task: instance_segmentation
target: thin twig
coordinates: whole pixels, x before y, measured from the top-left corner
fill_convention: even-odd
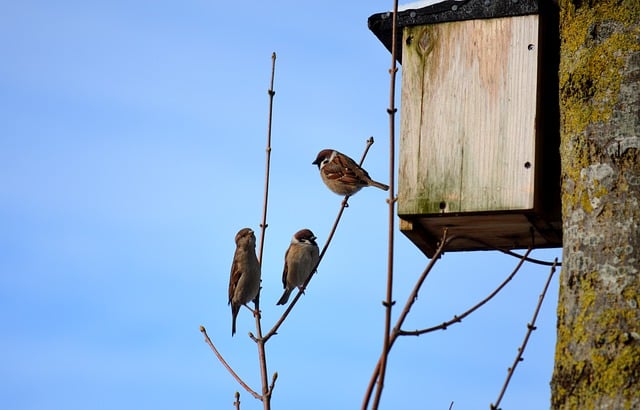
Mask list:
[[[265,342],[278,332],[278,330],[304,292],[304,291],[310,282],[323,258],[334,235],[346,207],[348,207],[348,202],[349,196],[345,196],[328,237],[320,253],[318,262],[302,286],[298,291],[281,316],[268,333],[262,338]],[[359,165],[362,165],[370,147],[374,142],[373,136],[366,140],[366,146]]]
[[[269,97],[269,107],[266,148],[266,159],[265,182],[262,221],[260,225],[261,231],[259,258],[260,267],[262,265],[262,260],[265,236],[267,226],[267,218],[270,168],[271,144],[272,118],[274,94],[275,96],[274,85],[276,55],[275,51],[272,54],[272,63],[270,87],[268,91]],[[267,362],[266,357],[265,341],[262,337],[261,316],[259,305],[259,293],[255,300],[256,338],[253,338],[256,342],[258,353],[260,368],[262,391],[261,399],[263,403],[264,410],[270,410],[270,405],[271,393],[268,382]]]
[[[438,247],[429,262],[427,266],[421,274],[405,304],[404,308],[397,321],[393,331],[390,337],[388,351],[390,351],[398,336],[397,329],[400,329],[413,304],[417,298],[418,293],[423,283],[437,261],[453,238],[447,238],[447,230],[445,229],[441,240]],[[364,410],[368,409],[370,399],[380,371],[382,358],[380,358],[375,367],[364,397],[361,409]]]
[[[275,94],[274,87],[275,68],[276,58],[276,53],[272,52],[272,62],[270,86],[268,91],[269,99],[268,120],[267,131],[266,154],[265,177],[265,185],[263,201],[263,212],[260,226],[261,230],[261,234],[258,259],[261,265],[263,253],[265,233],[267,226],[267,220],[268,198],[269,192],[270,170],[271,142],[273,107],[273,102]]]
[[[235,400],[233,404],[234,404],[236,410],[240,410],[240,394],[237,390],[235,393]]]
[[[482,306],[490,300],[506,286],[511,281],[525,261],[528,255],[533,250],[530,247],[525,254],[521,257],[520,261],[509,276],[492,292],[488,296],[466,311],[460,315],[456,315],[450,320],[438,325],[424,329],[412,331],[407,331],[401,330],[397,332],[401,336],[408,336],[410,335],[417,336],[438,330],[444,330],[455,323],[459,323],[466,317]]]
[[[267,394],[271,395],[274,389],[276,381],[278,377],[278,373],[276,372],[275,372],[272,377],[272,380],[270,385],[269,386],[269,393]]]
[[[469,240],[475,242],[484,246],[489,249],[495,250],[516,258],[521,259],[522,255],[501,247],[497,247],[480,239],[468,236],[462,235],[456,235],[456,239],[460,239]],[[545,261],[533,258],[526,258],[526,262],[528,262],[545,266],[562,266],[562,262],[555,262]]]
[[[395,186],[394,182],[395,178],[395,116],[396,112],[395,103],[396,73],[397,75],[396,56],[396,35],[398,0],[394,0],[392,20],[392,37],[390,79],[389,104],[388,112],[389,118],[389,140],[390,144],[389,159],[389,196],[388,203],[389,207],[388,222],[388,244],[386,298],[383,304],[385,308],[385,320],[380,369],[377,384],[376,392],[372,408],[374,410],[378,409],[384,384],[385,377],[390,344],[391,330],[391,320],[393,303],[393,274],[395,203]]]
[[[517,364],[523,360],[522,356],[532,332],[536,329],[535,324],[543,301],[551,281],[556,269],[557,258],[556,258],[548,276],[548,277],[542,292],[539,296],[538,301],[531,322],[527,324],[527,332],[521,345],[518,349],[518,353],[512,365],[508,370],[507,376],[495,404],[490,405],[490,410],[497,410],[509,384],[510,380],[514,373]]]
[[[205,341],[210,347],[219,360],[223,365],[238,382],[243,388],[257,399],[261,400],[261,396],[247,385],[235,372],[226,361],[219,352],[209,337],[204,326],[200,326],[200,332],[205,336]],[[239,395],[237,393],[237,398]]]
[[[366,143],[365,150],[364,150],[359,162],[359,165],[362,166],[370,148],[373,144],[374,143],[374,139],[373,136],[370,136],[366,141]]]

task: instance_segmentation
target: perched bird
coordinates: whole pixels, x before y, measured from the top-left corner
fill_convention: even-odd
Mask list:
[[[292,291],[296,287],[301,287],[305,282],[316,266],[319,260],[319,249],[315,240],[316,238],[310,229],[302,229],[293,235],[290,245],[285,254],[285,261],[282,278],[284,289],[284,293],[277,303],[277,305],[282,305],[286,304]]]
[[[385,190],[389,190],[389,186],[372,180],[367,172],[362,168],[351,158],[335,150],[329,149],[321,150],[312,164],[317,165],[319,169],[322,180],[330,190],[339,195],[346,195],[350,196],[356,193],[363,187],[372,186]]]
[[[241,307],[256,298],[259,292],[260,286],[260,266],[255,251],[256,239],[253,231],[249,228],[243,228],[236,234],[235,239],[236,247],[231,268],[229,287],[229,299],[228,304],[231,304],[232,318],[232,337],[236,331],[236,319]]]

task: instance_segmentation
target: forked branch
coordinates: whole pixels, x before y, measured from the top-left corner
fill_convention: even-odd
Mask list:
[[[345,196],[342,202],[339,210],[331,230],[325,243],[320,253],[318,262],[302,286],[298,291],[281,316],[268,333],[262,338],[265,342],[274,335],[275,335],[282,324],[288,316],[293,308],[301,297],[304,291],[310,282],[322,260],[332,240],[345,209],[348,207],[348,201],[349,197]],[[366,140],[366,146],[360,161],[359,165],[362,165],[371,146],[374,142],[373,136]]]
[[[231,367],[219,352],[213,343],[208,335],[204,326],[200,326],[200,330],[204,337],[206,342],[214,353],[218,359],[240,385],[250,394],[257,399],[261,400],[261,395],[256,392],[247,385]],[[239,407],[239,393],[237,393],[236,396],[238,404]]]
[[[403,311],[397,321],[393,331],[390,336],[387,350],[383,352],[377,363],[367,388],[361,409],[364,410],[368,409],[373,389],[379,376],[382,362],[382,356],[387,355],[391,349],[398,336],[396,329],[400,329],[418,295],[420,289],[426,278],[444,251],[446,246],[452,240],[448,238],[446,228],[443,233],[443,236],[439,243],[439,245],[424,271],[422,272],[405,304]]]
[[[270,410],[270,401],[278,375],[274,373],[270,383],[268,382],[266,353],[265,346],[270,337],[274,335],[287,317],[307,287],[313,275],[313,272],[306,280],[285,311],[269,332],[263,337],[262,330],[259,300],[260,293],[254,301],[255,309],[253,310],[256,322],[256,335],[250,334],[250,338],[257,344],[262,388],[262,394],[257,393],[246,384],[231,367],[219,352],[207,334],[205,329],[202,325],[200,329],[204,336],[205,340],[221,363],[244,389],[257,399],[262,401],[265,410]],[[264,196],[262,220],[260,224],[261,232],[259,244],[259,253],[258,260],[262,267],[264,243],[266,234],[269,187],[271,144],[271,129],[273,106],[273,99],[275,92],[273,88],[275,68],[276,54],[272,53],[272,60],[271,83],[268,92],[270,98],[266,153],[266,163]],[[348,207],[348,195],[342,202],[341,206],[328,238],[319,256],[319,260],[313,271],[314,273],[327,250],[334,235],[345,208]],[[360,162],[361,166],[370,147],[375,142],[371,136],[366,142],[366,146]],[[240,402],[238,393],[234,405],[239,409]]]
[[[521,345],[518,349],[518,352],[512,366],[508,369],[508,373],[504,383],[495,404],[490,405],[490,410],[497,410],[500,403],[505,393],[511,379],[519,362],[523,360],[522,356],[532,332],[536,329],[535,324],[543,301],[555,271],[557,262],[558,262],[556,257],[552,266],[541,294],[539,295],[538,300],[531,322],[527,324],[527,331]]]
[[[453,324],[460,323],[465,318],[488,302],[504,288],[513,278],[526,260],[532,249],[530,247],[521,258],[520,261],[509,276],[492,292],[486,297],[475,305],[460,315],[456,315],[450,320],[438,325],[423,329],[412,331],[407,331],[399,330],[398,334],[402,336],[408,336],[410,335],[417,336],[438,330],[444,330]]]

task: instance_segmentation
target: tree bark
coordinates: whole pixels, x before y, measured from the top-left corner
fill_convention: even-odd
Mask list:
[[[640,89],[640,0],[560,0],[560,101],[563,237],[563,268],[560,279],[556,355],[552,383],[552,409],[640,409]]]

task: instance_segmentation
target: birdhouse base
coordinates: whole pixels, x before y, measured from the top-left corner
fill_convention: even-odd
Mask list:
[[[429,258],[433,256],[446,229],[448,238],[452,239],[444,251],[467,251],[504,249],[502,250],[521,249],[530,247],[537,248],[550,248],[562,246],[561,227],[548,224],[533,213],[508,213],[442,214],[418,216],[400,216],[400,230],[405,235]]]

